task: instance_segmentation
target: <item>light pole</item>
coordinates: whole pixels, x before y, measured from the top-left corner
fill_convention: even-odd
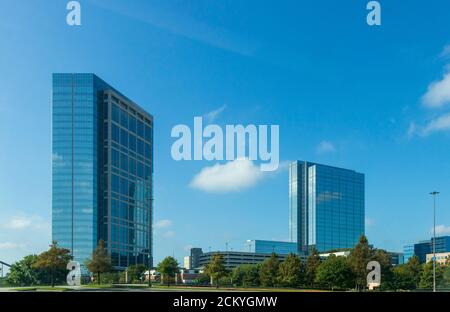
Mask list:
[[[435,239],[436,241],[436,198],[438,194],[439,196],[439,192],[435,191],[434,191],[429,194],[433,196],[433,292],[436,292],[436,244]]]

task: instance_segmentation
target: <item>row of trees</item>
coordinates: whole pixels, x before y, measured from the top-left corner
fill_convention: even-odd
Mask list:
[[[53,242],[50,246],[49,250],[37,255],[29,255],[12,265],[5,280],[6,284],[13,286],[27,286],[50,285],[53,287],[57,284],[61,285],[66,283],[66,277],[68,273],[67,264],[71,259],[70,250],[58,247],[57,242]],[[114,271],[111,263],[111,259],[107,252],[104,241],[100,240],[91,258],[85,262],[86,269],[95,274],[97,283],[139,283],[144,281],[144,272],[149,269],[141,264],[129,266],[126,271]],[[177,261],[172,257],[168,257],[159,263],[157,270],[163,275],[163,280],[169,284],[173,276],[179,272]]]
[[[431,289],[433,282],[433,263],[420,264],[418,257],[412,257],[405,265],[391,266],[389,255],[386,251],[372,248],[369,244],[365,236],[361,236],[358,244],[351,250],[349,257],[339,257],[332,255],[322,261],[317,251],[313,249],[305,262],[298,255],[291,254],[282,262],[275,253],[262,263],[254,265],[242,265],[235,268],[231,271],[226,270],[223,257],[218,254],[213,256],[212,260],[205,268],[204,272],[198,279],[198,284],[224,285],[239,287],[279,287],[302,288],[341,289],[365,289],[368,270],[366,268],[368,262],[375,260],[381,264],[381,290],[396,290]],[[10,285],[19,286],[46,285],[65,284],[67,272],[66,266],[71,258],[69,249],[59,247],[54,241],[48,250],[38,255],[30,255],[13,264],[5,281]],[[108,283],[141,282],[147,268],[142,265],[130,266],[126,272],[114,272],[104,242],[100,241],[90,260],[86,261],[85,265],[89,271],[95,274],[98,283],[104,282]],[[179,271],[179,263],[172,257],[166,257],[158,265],[156,269],[161,275],[161,282],[168,285]],[[438,287],[445,288],[450,288],[450,260],[444,265],[437,265],[436,278]]]
[[[357,244],[351,251],[349,257],[339,257],[332,255],[321,261],[317,251],[313,250],[305,261],[291,253],[282,263],[275,253],[261,264],[251,265],[241,265],[228,272],[225,268],[223,259],[221,255],[215,255],[210,264],[206,267],[205,272],[211,279],[211,283],[217,287],[221,284],[242,287],[276,287],[305,288],[341,290],[353,289],[360,290],[365,288],[367,283],[367,263],[375,259],[381,266],[381,290],[401,290],[428,289],[432,288],[433,278],[433,263],[420,264],[419,259],[415,257],[410,258],[407,264],[392,266],[389,255],[386,251],[370,247],[366,237],[362,236]],[[445,265],[437,265],[436,277],[438,286],[442,288],[450,288],[450,261]]]

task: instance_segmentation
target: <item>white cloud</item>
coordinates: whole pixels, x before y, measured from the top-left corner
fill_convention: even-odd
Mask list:
[[[449,44],[445,46],[442,51],[440,55],[441,58],[445,58],[450,57],[450,44]]]
[[[24,229],[30,226],[31,222],[31,219],[27,219],[26,217],[14,217],[8,221],[3,227],[9,229],[19,230]]]
[[[225,110],[227,106],[225,105],[223,105],[217,109],[212,111],[205,114],[204,117],[207,121],[209,123],[211,123],[218,118],[219,115]]]
[[[173,231],[168,231],[166,232],[162,235],[166,238],[172,238],[177,234]]]
[[[409,125],[407,133],[409,139],[410,138],[411,138],[417,133],[418,129],[418,128],[415,122],[410,122],[410,125]]]
[[[422,126],[418,125],[414,122],[411,122],[407,132],[409,139],[415,135],[419,136],[424,137],[431,135],[432,133],[444,131],[450,131],[450,113],[447,113],[429,121],[426,125]]]
[[[446,131],[450,130],[450,113],[441,116],[437,118],[430,121],[425,127],[422,131],[422,135],[426,136],[434,132],[442,131]]]
[[[50,223],[39,216],[22,214],[18,215],[12,216],[3,223],[0,227],[5,229],[14,230],[34,229],[41,230],[50,230]]]
[[[163,219],[158,221],[157,221],[154,226],[157,229],[161,229],[170,227],[172,225],[172,221],[167,219]]]
[[[450,235],[450,226],[441,225],[437,225],[436,228],[436,235]],[[433,231],[433,228],[431,228],[430,232],[432,235]]]
[[[370,227],[371,226],[375,223],[373,219],[366,217],[365,220],[365,225],[366,227]]]
[[[0,243],[0,249],[16,249],[23,248],[23,245],[15,244],[17,243],[7,242],[2,242],[4,243]]]
[[[217,164],[213,166],[203,168],[193,179],[190,184],[193,187],[208,192],[222,193],[227,192],[237,191],[254,186],[259,181],[263,178],[263,173],[258,166],[257,166],[251,161],[247,159],[237,159],[223,164]]]
[[[335,151],[336,150],[334,146],[331,142],[327,141],[321,141],[317,147],[317,149],[316,150],[318,154],[330,153]]]
[[[423,95],[422,100],[423,105],[430,108],[438,108],[450,104],[450,72],[448,68],[442,79],[431,83],[428,88],[427,92]]]

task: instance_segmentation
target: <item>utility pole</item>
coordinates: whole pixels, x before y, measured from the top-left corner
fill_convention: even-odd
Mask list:
[[[433,196],[433,292],[436,292],[436,198],[438,194],[439,196],[439,192],[435,191],[434,191],[429,194]]]

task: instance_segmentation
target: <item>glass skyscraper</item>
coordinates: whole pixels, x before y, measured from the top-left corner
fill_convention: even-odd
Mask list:
[[[359,238],[365,231],[365,202],[364,175],[351,170],[339,168],[303,161],[296,161],[290,164],[289,173],[290,221],[290,240],[298,244],[299,252],[307,252],[313,245],[320,252],[344,248],[351,248],[357,243]]]
[[[52,118],[52,239],[71,251],[73,258],[83,264],[86,259],[90,258],[100,239],[105,241],[113,266],[119,269],[135,264],[152,265],[153,260],[152,245],[153,197],[153,117],[126,97],[95,75],[82,73],[53,74]]]

